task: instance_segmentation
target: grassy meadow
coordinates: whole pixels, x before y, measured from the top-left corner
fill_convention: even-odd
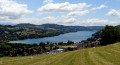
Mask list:
[[[20,57],[6,57],[0,58],[0,65],[120,65],[120,43],[116,43],[114,44],[109,45],[105,46],[104,46],[93,48],[84,49],[80,50],[65,52],[60,53],[56,54],[44,55],[28,56]]]

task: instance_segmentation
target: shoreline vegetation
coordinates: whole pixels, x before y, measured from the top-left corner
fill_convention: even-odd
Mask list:
[[[9,56],[13,57],[18,56],[24,56],[37,55],[52,54],[54,54],[62,52],[71,51],[79,49],[87,48],[96,47],[98,46],[98,43],[94,43],[90,44],[91,43],[90,40],[94,41],[97,39],[92,40],[94,39],[90,38],[86,41],[84,40],[85,41],[75,43],[75,42],[68,40],[68,42],[66,43],[60,42],[56,43],[46,42],[48,43],[41,42],[38,44],[28,44],[14,43],[9,43],[1,44],[1,49],[5,50],[3,51],[5,52],[0,52],[4,54],[0,55],[1,57],[4,56]]]
[[[80,49],[90,48],[94,47],[98,47],[100,44],[99,40],[101,39],[90,38],[89,39],[79,42],[75,43],[71,41],[69,41],[66,43],[60,42],[56,43],[46,42],[48,43],[41,42],[38,44],[26,44],[16,43],[12,43],[0,44],[0,49],[3,49],[4,51],[1,50],[1,53],[3,53],[3,55],[0,55],[1,57],[4,56],[9,56],[13,57],[18,56],[24,56],[37,55],[52,54],[54,54],[62,52],[72,51]]]

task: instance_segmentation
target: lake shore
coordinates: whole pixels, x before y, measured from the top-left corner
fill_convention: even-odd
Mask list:
[[[90,36],[96,32],[97,31],[79,31],[77,32],[72,32],[58,35],[58,36],[47,37],[43,38],[32,39],[28,39],[15,41],[11,41],[10,43],[20,43],[31,44],[35,43],[39,44],[41,42],[45,42],[46,44],[47,41],[52,42],[56,43],[54,42],[58,43],[56,42],[67,42],[69,40],[76,42],[81,42],[79,41],[85,40],[90,37],[92,37]]]

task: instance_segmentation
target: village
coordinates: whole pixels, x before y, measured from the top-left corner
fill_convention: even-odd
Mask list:
[[[45,51],[43,48],[39,53],[36,54],[32,54],[34,55],[37,55],[42,54],[40,55],[54,54],[64,52],[77,50],[81,49],[90,48],[94,48],[100,46],[100,40],[101,40],[99,37],[98,39],[90,40],[91,39],[84,40],[80,42],[76,42],[76,43],[70,41],[68,41],[72,43],[68,45],[64,44],[66,43],[62,43],[60,44],[59,42],[59,45],[54,44],[52,47],[52,49],[48,46],[50,45],[46,45],[45,47]],[[30,54],[25,53],[24,55],[26,56]],[[38,51],[34,49],[33,52]]]
[[[77,50],[80,49],[90,48],[94,48],[100,46],[100,40],[102,39],[99,38],[95,40],[82,40],[84,41],[74,43],[74,45],[64,46],[64,47],[60,49],[52,50],[51,51],[46,53],[47,54],[54,54],[62,52],[71,51]]]
[[[69,41],[65,43],[63,42],[54,43],[48,42],[47,43],[41,42],[38,44],[33,43],[35,44],[24,44],[18,43],[20,44],[16,43],[9,44],[9,42],[7,46],[3,44],[2,46],[6,46],[5,50],[7,50],[3,52],[5,56],[9,56],[13,57],[18,56],[28,56],[39,55],[43,55],[54,54],[63,52],[72,51],[80,49],[90,48],[94,48],[100,46],[100,40],[102,39],[98,38],[88,38],[87,40],[83,40],[80,42],[75,42],[68,40]]]

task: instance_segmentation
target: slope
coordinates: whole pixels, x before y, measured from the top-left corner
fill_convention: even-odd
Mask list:
[[[114,44],[109,45],[105,46],[104,46],[93,48],[79,50],[66,52],[56,54],[44,55],[29,56],[21,57],[6,57],[0,58],[0,65],[120,65],[120,43],[116,43]]]

